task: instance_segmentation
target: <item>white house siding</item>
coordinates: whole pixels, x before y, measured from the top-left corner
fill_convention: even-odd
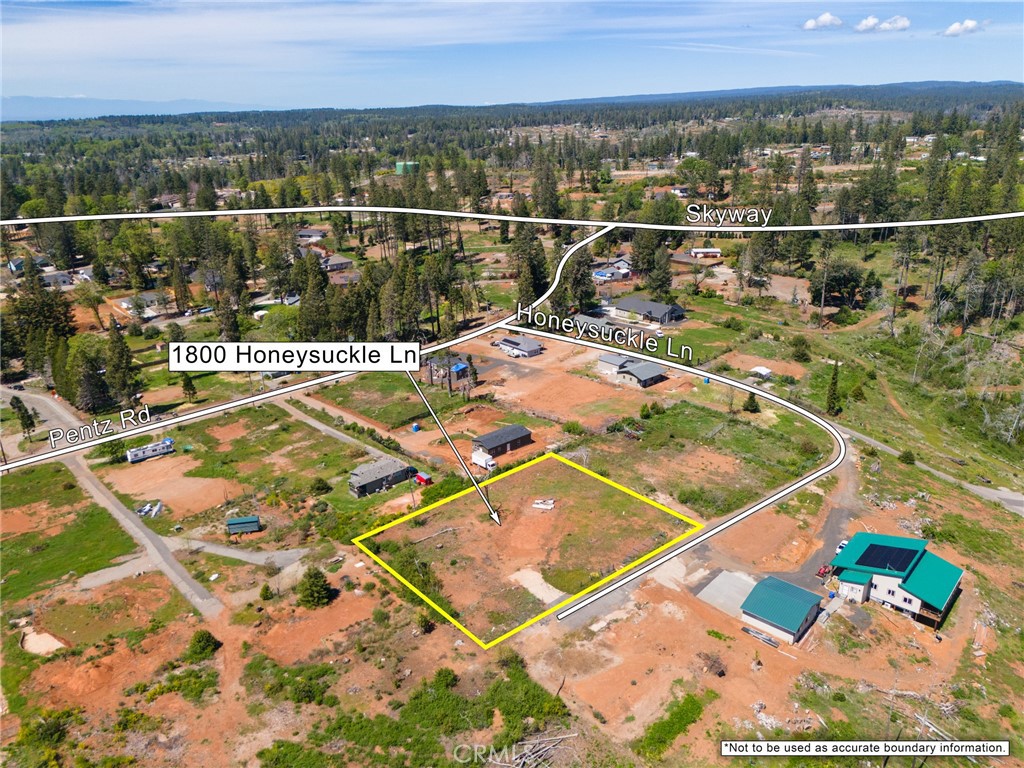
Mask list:
[[[921,601],[917,598],[903,590],[900,586],[901,579],[897,577],[877,575],[873,575],[870,593],[870,599],[896,609],[915,614],[919,613],[921,609]]]
[[[861,603],[865,602],[868,598],[870,583],[862,585],[848,583],[840,580],[839,595],[848,600],[852,600]]]

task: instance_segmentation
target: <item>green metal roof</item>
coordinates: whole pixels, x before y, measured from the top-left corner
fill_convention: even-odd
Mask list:
[[[907,577],[925,549],[928,542],[923,539],[862,532],[854,534],[842,551],[832,559],[831,564],[838,568],[858,570],[873,574]],[[904,570],[895,570],[884,568],[858,565],[858,561],[870,545],[875,545],[914,550],[918,555]]]
[[[259,517],[254,515],[252,516],[246,516],[234,518],[228,518],[226,522],[230,525],[252,523],[259,523]]]
[[[964,571],[935,554],[926,551],[911,572],[900,585],[907,592],[939,610],[943,609],[959,583]]]
[[[840,581],[856,585],[863,585],[869,583],[872,577],[872,574],[866,571],[850,570],[844,570],[838,577]]]
[[[810,610],[820,606],[821,596],[772,576],[769,576],[757,584],[741,605],[741,610],[757,618],[794,633],[799,629]]]

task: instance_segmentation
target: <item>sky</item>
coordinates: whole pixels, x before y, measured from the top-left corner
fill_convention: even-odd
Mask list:
[[[324,107],[384,107],[429,104],[484,104],[786,85],[867,84],[928,80],[1024,80],[1024,4],[1018,0],[985,3],[924,0],[917,2],[802,1],[776,2],[613,2],[609,1],[531,2],[401,2],[385,0],[1,0],[2,95],[147,100],[199,99],[275,108]]]

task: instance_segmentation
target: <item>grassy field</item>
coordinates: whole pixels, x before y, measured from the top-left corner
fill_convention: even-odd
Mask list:
[[[94,645],[113,637],[125,637],[132,645],[154,629],[161,627],[190,612],[190,606],[177,590],[170,589],[166,583],[157,584],[127,580],[121,583],[127,589],[140,592],[158,590],[166,595],[166,599],[150,613],[145,621],[131,615],[134,596],[130,593],[113,596],[105,601],[85,604],[60,601],[46,607],[43,616],[43,623],[46,629],[76,646]]]
[[[700,515],[717,516],[731,512],[766,494],[770,490],[805,474],[823,462],[831,452],[832,444],[827,434],[802,417],[780,408],[770,410],[774,418],[770,428],[738,416],[733,417],[715,410],[685,401],[668,407],[664,412],[638,421],[643,433],[639,440],[629,440],[620,432],[587,439],[585,443],[593,451],[591,468],[643,493],[668,492]],[[649,467],[685,460],[686,451],[702,446],[717,453],[739,459],[743,469],[733,474],[718,476],[710,472],[697,482],[686,481],[676,474],[670,475],[667,481],[650,477]],[[639,451],[646,459],[641,463],[623,458],[636,456]]]
[[[6,539],[4,543],[4,555],[0,568],[4,580],[3,601],[5,607],[35,593],[70,573],[80,576],[107,567],[113,559],[133,552],[136,548],[134,541],[120,528],[107,511],[97,505],[91,505],[76,515],[76,520],[58,533],[49,537],[28,533]]]
[[[608,575],[693,530],[691,522],[554,457],[547,457],[484,483],[491,502],[502,514],[502,526],[495,526],[478,496],[472,490],[367,539],[367,546],[378,548],[381,558],[449,613],[457,613],[472,632],[488,643],[538,615],[547,604],[512,576],[526,570],[567,596],[578,593]],[[533,499],[555,498],[555,510],[543,511],[532,507]],[[443,543],[443,553],[438,553],[437,543]]]
[[[348,492],[348,474],[368,456],[358,447],[326,437],[307,424],[290,419],[284,411],[273,405],[266,404],[230,412],[213,420],[181,425],[170,432],[180,447],[191,446],[190,455],[201,463],[186,473],[190,476],[230,478],[273,503],[282,502],[297,504],[309,496],[310,483],[317,477],[327,480],[334,490],[320,497],[326,508],[313,513],[313,521],[319,533],[345,541],[370,527],[375,518],[374,507],[409,490],[401,486],[386,493],[357,499]],[[244,422],[244,435],[230,441],[230,450],[219,450],[220,440],[208,433],[211,427],[228,427]],[[287,462],[285,470],[271,458],[275,453]]]
[[[62,463],[48,463],[15,471],[4,475],[0,481],[0,490],[3,500],[3,507],[8,510],[45,501],[50,509],[55,509],[76,504],[85,500],[85,495],[77,485],[71,472]]]
[[[340,406],[382,423],[389,429],[395,429],[418,419],[430,419],[429,413],[405,374],[384,372],[358,376],[344,382],[327,387],[318,392],[321,396]],[[461,407],[464,403],[461,398],[448,397],[446,388],[420,384],[438,416]]]

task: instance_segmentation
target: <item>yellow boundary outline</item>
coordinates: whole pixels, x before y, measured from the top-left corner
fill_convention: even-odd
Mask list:
[[[554,459],[637,499],[688,523],[693,527],[688,531],[601,579],[574,595],[563,600],[531,619],[490,641],[483,641],[448,613],[366,546],[362,542],[380,533],[468,494],[477,492],[473,486],[356,537],[352,542],[369,557],[422,599],[433,609],[475,642],[480,648],[487,650],[591,592],[621,576],[646,561],[672,547],[704,528],[704,525],[681,514],[620,484],[602,476],[555,453],[547,453],[479,484],[485,486],[547,460]]]

